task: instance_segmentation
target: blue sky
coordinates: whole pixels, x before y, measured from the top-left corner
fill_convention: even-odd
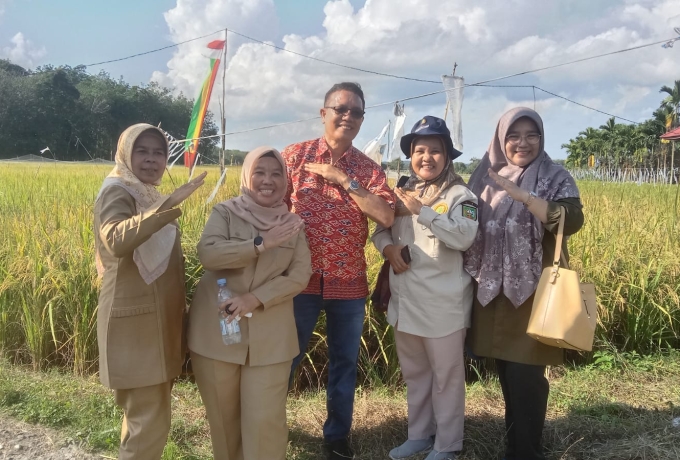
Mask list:
[[[0,5],[4,4],[4,15],[0,16],[0,49],[8,44],[13,36],[20,32],[38,46],[46,48],[47,56],[37,64],[69,65],[73,66],[104,61],[163,47],[173,43],[163,13],[173,7],[176,2],[171,0],[116,0],[113,8],[111,2],[74,0],[0,0]],[[319,33],[323,28],[321,24],[324,17],[323,8],[327,0],[274,0],[275,8],[280,19],[277,33],[281,36],[291,33]],[[172,56],[173,50],[169,49],[140,58],[91,68],[91,73],[103,69],[115,77],[123,76],[125,80],[133,84],[148,82],[153,71],[163,67]],[[238,30],[237,24],[231,25],[227,19],[224,25]],[[352,5],[361,5],[363,1],[351,0]]]
[[[680,23],[680,0],[553,0],[545,3],[532,0],[185,0],[119,0],[115,2],[62,0],[0,0],[0,57],[30,68],[46,64],[73,66],[122,57],[179,42],[226,27],[303,54],[379,72],[436,80],[458,63],[457,75],[463,75],[468,83],[578,59],[669,38]],[[316,116],[324,92],[335,82],[345,80],[358,81],[364,87],[368,104],[389,103],[382,107],[369,110],[355,145],[362,149],[393,116],[390,102],[441,89],[441,85],[385,78],[322,64],[230,35],[227,69],[227,132],[231,132]],[[662,99],[658,89],[680,78],[680,42],[674,49],[662,49],[659,45],[594,61],[508,79],[499,84],[536,85],[582,103],[633,121],[646,120]],[[87,69],[93,73],[103,70],[132,84],[156,82],[194,97],[206,72],[204,51],[208,38],[150,55]],[[463,108],[464,160],[483,155],[501,114],[512,106],[535,105],[531,89],[487,88],[466,88]],[[538,92],[535,104],[546,124],[546,151],[557,159],[566,156],[560,146],[589,126],[601,126],[609,117]],[[250,149],[265,143],[279,147],[322,134],[320,122],[315,121],[227,137],[229,148]],[[443,115],[446,97],[438,95],[407,102],[407,130],[425,114]],[[215,99],[210,109],[219,111]]]

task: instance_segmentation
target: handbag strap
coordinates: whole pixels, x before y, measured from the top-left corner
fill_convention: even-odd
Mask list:
[[[566,268],[568,268],[568,265],[561,251],[562,247],[564,228],[566,213],[564,207],[560,206],[560,216],[556,238],[556,243],[555,252],[553,260],[553,266],[551,280],[554,283],[559,274],[560,263],[561,257],[564,262]]]

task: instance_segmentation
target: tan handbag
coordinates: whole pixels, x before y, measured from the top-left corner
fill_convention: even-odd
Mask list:
[[[563,258],[566,268],[561,268],[560,263],[565,217],[565,208],[560,207],[561,212],[556,241],[556,246],[553,266],[544,269],[541,276],[536,290],[527,331],[529,336],[547,345],[583,351],[591,351],[593,343],[598,314],[594,284],[581,284],[578,275],[574,270],[569,270],[565,259]]]

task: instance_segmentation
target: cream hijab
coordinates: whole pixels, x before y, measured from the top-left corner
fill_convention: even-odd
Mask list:
[[[146,184],[139,180],[132,171],[131,161],[134,143],[141,134],[147,131],[156,131],[165,141],[166,155],[168,151],[167,139],[161,130],[149,124],[142,123],[129,126],[120,136],[115,157],[115,166],[104,181],[95,201],[96,203],[108,187],[117,186],[126,190],[135,199],[137,213],[151,208],[164,197],[155,189],[161,182],[160,178],[155,184]],[[165,226],[134,250],[133,259],[139,270],[141,276],[147,284],[151,284],[167,270],[177,231],[177,224],[173,222]],[[103,277],[104,269],[98,249],[95,252],[98,275]]]
[[[262,146],[251,151],[245,156],[241,177],[241,195],[216,205],[216,207],[223,207],[254,226],[259,231],[261,235],[265,235],[268,231],[277,226],[288,223],[295,223],[302,220],[299,216],[290,212],[283,200],[287,191],[287,169],[284,159],[276,149],[266,146]],[[268,153],[272,153],[281,165],[286,185],[283,189],[277,191],[278,199],[272,207],[264,207],[257,204],[250,194],[252,172],[259,159]]]

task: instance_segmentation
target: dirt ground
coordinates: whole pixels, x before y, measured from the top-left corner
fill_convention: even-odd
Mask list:
[[[71,440],[53,430],[20,422],[6,416],[0,415],[0,460],[99,460],[109,458],[104,456],[87,453]]]

